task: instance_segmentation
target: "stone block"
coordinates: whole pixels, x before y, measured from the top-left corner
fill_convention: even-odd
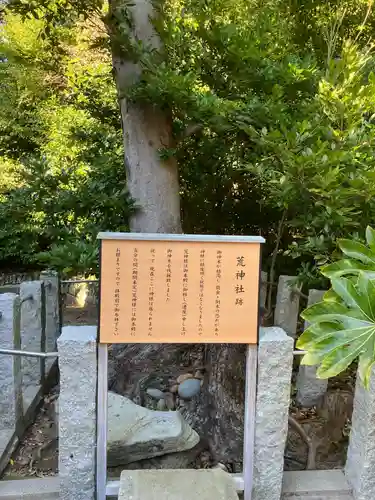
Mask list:
[[[297,293],[293,293],[293,289],[290,284],[290,281],[295,277],[283,275],[279,277],[275,313],[275,325],[283,329],[291,337],[295,338],[297,329],[297,323],[299,315],[299,303],[300,295]],[[300,287],[296,288],[296,292],[300,291]]]
[[[318,366],[310,366],[300,365],[297,377],[297,391],[296,400],[298,404],[304,407],[311,407],[320,404],[324,395],[327,390],[328,384],[327,380],[318,379],[316,376]],[[320,290],[309,290],[308,306],[321,301],[325,292]],[[307,322],[305,324],[305,330],[308,326]]]
[[[55,352],[57,348],[57,339],[61,332],[60,303],[60,284],[58,274],[54,271],[45,271],[40,274],[40,280],[44,283],[45,291],[46,323],[45,327],[46,337],[45,348],[46,346],[46,352]],[[56,358],[47,358],[46,363],[46,368],[47,374],[52,365],[56,360]]]
[[[290,400],[290,391],[293,357],[293,339],[286,334],[282,329],[275,327],[270,328],[261,328],[258,353],[258,379],[256,409],[255,446],[254,467],[254,481],[253,496],[254,500],[279,500],[281,495],[284,463],[284,453],[288,429],[288,416]]]
[[[373,500],[375,497],[375,370],[373,367],[370,379],[369,390],[365,389],[357,373],[357,379],[353,407],[352,422],[345,471],[346,476],[350,485],[353,489],[353,496],[355,500]]]
[[[17,368],[16,358],[13,356],[0,354],[0,433],[2,437],[1,441],[5,447],[16,428],[16,395],[19,390],[17,386],[19,382],[19,371]],[[5,293],[0,295],[0,346],[5,349],[15,349],[16,338],[17,322],[17,315],[19,319],[19,310],[20,304],[18,295]],[[0,449],[0,457],[4,450]]]
[[[59,414],[59,460],[60,500],[95,500],[96,431],[96,405],[97,383],[97,326],[67,326],[62,329],[62,333],[58,340],[60,379]]]
[[[21,284],[20,288],[21,310],[21,342],[22,350],[40,352],[42,344],[42,287],[43,285],[41,281],[29,281]],[[25,393],[26,387],[34,387],[36,392],[41,383],[41,362],[39,358],[26,357],[22,357],[23,389]]]
[[[205,500],[238,500],[238,496],[235,487],[234,482],[229,474],[220,469],[209,469],[203,470],[186,469],[184,470],[145,470],[123,471],[121,475],[120,482],[119,500],[190,500],[194,499]]]

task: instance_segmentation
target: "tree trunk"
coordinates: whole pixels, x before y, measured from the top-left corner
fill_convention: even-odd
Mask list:
[[[129,344],[125,346],[114,345],[110,352],[109,385],[112,390],[128,396],[137,404],[144,404],[146,387],[159,387],[167,391],[178,375],[204,366],[205,377],[200,395],[189,402],[182,402],[178,408],[204,441],[209,440],[211,453],[216,461],[224,462],[237,469],[236,464],[242,461],[242,450],[244,411],[244,347],[236,345],[202,345]],[[131,221],[131,231],[138,232],[181,233],[178,174],[175,160],[161,161],[158,149],[172,146],[171,123],[169,115],[153,106],[130,102],[122,97],[124,89],[136,82],[142,73],[139,65],[125,60],[114,51],[113,62],[121,109],[127,176],[129,191],[138,208]],[[131,9],[134,35],[152,48],[160,48],[160,42],[153,31],[149,18],[153,14],[151,4],[146,0],[137,0]],[[127,0],[110,0],[111,12],[127,4]],[[119,29],[118,21],[114,29],[109,26],[113,39]]]
[[[118,91],[122,121],[127,181],[129,192],[136,205],[136,210],[130,221],[130,227],[132,232],[159,233],[181,233],[181,228],[178,172],[176,160],[172,158],[165,160],[160,159],[159,149],[172,147],[171,118],[168,114],[154,106],[132,102],[123,97],[125,90],[131,85],[137,82],[141,75],[140,65],[123,59],[122,55],[117,55],[114,48],[113,53],[113,63]],[[137,0],[132,8],[127,7],[128,0],[112,0],[110,4],[112,13],[116,13],[122,8],[126,8],[130,13],[133,25],[133,36],[151,49],[160,49],[160,42],[150,22],[153,12],[151,3],[147,0]],[[118,23],[117,30],[109,30],[117,34],[116,40],[118,40]],[[113,46],[118,42],[114,41]]]

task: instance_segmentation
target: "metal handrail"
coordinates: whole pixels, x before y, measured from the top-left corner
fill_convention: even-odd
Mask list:
[[[0,348],[0,354],[17,356],[32,357],[41,358],[45,358],[58,357],[59,353],[57,352],[37,352],[18,350],[6,349]]]
[[[67,284],[84,283],[96,283],[100,280],[96,279],[79,279],[77,280],[61,280],[60,283],[63,284]]]

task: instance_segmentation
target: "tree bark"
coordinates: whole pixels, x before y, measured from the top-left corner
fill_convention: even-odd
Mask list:
[[[175,159],[162,160],[159,153],[160,149],[173,147],[171,128],[171,116],[165,111],[159,109],[155,106],[132,102],[123,97],[125,90],[138,81],[141,76],[141,69],[140,64],[125,60],[122,56],[117,54],[114,48],[113,53],[113,64],[118,91],[122,121],[125,162],[128,189],[136,205],[136,210],[130,221],[130,229],[134,232],[157,233],[181,233],[179,188],[177,163]],[[135,5],[131,7],[127,6],[128,0],[111,0],[110,4],[112,13],[118,12],[120,8],[126,8],[130,13],[133,26],[133,37],[152,50],[160,50],[160,41],[152,26],[150,19],[154,15],[151,3],[147,0],[136,0]],[[122,29],[117,22],[116,35]]]

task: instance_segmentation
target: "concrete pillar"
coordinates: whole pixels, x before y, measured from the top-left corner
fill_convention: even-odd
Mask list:
[[[297,286],[295,289],[297,293],[293,293],[293,289],[289,282],[295,278],[291,276],[282,275],[280,276],[277,291],[277,295],[275,313],[275,325],[283,329],[291,337],[295,338],[297,329],[297,323],[299,315],[299,307],[300,297],[299,292],[301,288]]]
[[[60,301],[60,285],[58,273],[54,271],[49,270],[47,271],[43,271],[40,275],[40,280],[43,281],[45,289],[46,317],[46,352],[55,352],[57,348],[57,339],[61,332]],[[47,375],[52,365],[57,360],[54,358],[48,358],[46,361],[46,369]]]
[[[352,422],[345,471],[348,482],[353,489],[353,496],[354,500],[373,500],[375,497],[375,368],[373,368],[370,380],[370,385],[368,390],[364,388],[358,374],[357,378],[353,408]]]
[[[62,333],[58,340],[60,379],[59,414],[59,462],[60,500],[95,500],[96,430],[97,361],[97,346],[96,342],[97,332],[97,326],[68,326],[62,328]]]
[[[20,284],[21,312],[21,342],[22,350],[40,352],[42,349],[42,296],[43,292],[42,289],[43,285],[41,281],[30,281]],[[41,384],[41,378],[42,372],[40,359],[29,357],[23,357],[22,360],[23,385],[26,402],[31,402],[37,393]]]
[[[282,329],[275,327],[260,329],[260,335],[258,355],[258,377],[256,411],[255,443],[253,500],[279,500],[281,495],[284,464],[284,453],[288,430],[288,418],[290,399],[290,391],[293,357],[293,339],[286,334]]]
[[[21,423],[23,410],[21,385],[22,381],[20,358],[13,356],[0,354],[0,458],[17,428],[17,424]],[[5,349],[19,349],[20,345],[20,300],[18,295],[6,293],[0,295],[0,346]]]
[[[300,365],[297,377],[297,390],[296,401],[303,407],[310,407],[321,404],[320,403],[327,390],[328,384],[328,380],[324,380],[316,378],[317,366],[310,366]],[[312,305],[318,302],[322,301],[325,291],[317,290],[310,290],[308,298],[308,306]],[[305,330],[308,326],[307,322],[305,324]]]

